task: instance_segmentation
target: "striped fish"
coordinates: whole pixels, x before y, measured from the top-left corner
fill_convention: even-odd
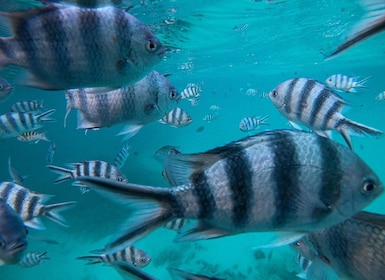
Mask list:
[[[44,216],[63,226],[68,227],[68,225],[64,219],[55,211],[61,211],[75,204],[73,201],[47,205],[42,204],[52,196],[49,195],[38,193],[14,183],[8,182],[2,182],[0,185],[0,198],[4,199],[15,211],[23,220],[25,225],[31,228],[42,230],[46,228],[39,219],[40,216]]]
[[[50,258],[46,257],[47,252],[40,253],[32,252],[28,252],[28,253],[24,255],[24,256],[19,263],[20,266],[25,267],[33,267],[42,263],[43,263],[43,261],[48,259]]]
[[[53,122],[56,120],[46,117],[48,116],[57,110],[53,109],[42,113],[38,115],[31,113],[22,113],[10,112],[0,115],[0,138],[9,138],[16,137],[25,132],[37,129],[41,127],[48,122]]]
[[[126,143],[119,151],[116,155],[114,159],[114,164],[117,168],[121,169],[124,165],[129,155],[129,148],[130,148],[128,144]]]
[[[166,145],[157,150],[155,154],[155,158],[162,163],[163,166],[162,175],[169,184],[171,186],[178,186],[179,184],[178,182],[174,181],[174,177],[169,175],[172,173],[169,169],[169,167],[166,161],[168,159],[168,155],[176,154],[180,154],[181,153],[177,147],[169,145]]]
[[[206,114],[202,119],[202,120],[210,123],[212,121],[213,121],[217,120],[218,116],[217,114],[213,114],[209,113],[211,114]]]
[[[148,265],[151,261],[151,257],[147,253],[136,247],[132,246],[128,246],[128,247],[118,251],[100,250],[94,250],[90,252],[97,255],[91,255],[78,257],[77,259],[83,259],[88,260],[88,264],[106,263],[109,264],[120,261],[131,264],[138,267],[144,267]]]
[[[178,107],[177,107],[165,115],[162,119],[158,121],[163,124],[167,124],[174,127],[183,127],[188,125],[192,123],[192,119],[190,115],[184,110]]]
[[[325,82],[330,87],[336,90],[348,92],[352,93],[353,92],[357,92],[356,88],[365,88],[367,87],[363,84],[371,78],[371,76],[365,78],[361,80],[358,80],[359,77],[351,77],[346,75],[340,74],[336,74],[327,78]]]
[[[323,84],[315,80],[304,78],[296,78],[284,82],[280,84],[269,93],[270,98],[281,114],[291,121],[303,124],[316,132],[317,134],[330,137],[330,132],[333,130],[338,131],[343,137],[352,150],[352,145],[349,133],[354,133],[360,135],[380,135],[383,133],[378,130],[353,121],[343,116],[341,112],[343,106],[348,103]]]
[[[133,16],[124,11],[111,6],[92,8],[84,8],[71,5],[61,5],[49,4],[33,9],[16,12],[2,12],[3,17],[8,18],[13,28],[14,37],[8,38],[0,38],[0,67],[15,65],[25,68],[29,71],[30,77],[24,81],[25,85],[47,90],[59,90],[92,87],[106,87],[115,88],[135,82],[145,75],[156,64],[160,61],[166,50],[159,41],[146,26]]]
[[[258,129],[260,125],[270,125],[264,122],[269,116],[267,115],[263,117],[262,118],[254,116],[250,117],[246,117],[241,120],[239,125],[239,129],[243,132],[246,132]]]
[[[188,220],[186,219],[179,218],[172,220],[164,224],[164,228],[166,228],[178,232],[176,233],[180,233],[182,228],[188,223]]]
[[[190,84],[187,84],[185,88],[184,88],[180,94],[181,95],[181,99],[186,99],[190,100],[194,99],[199,98],[200,94],[202,91],[202,89],[200,87],[193,83],[188,83]]]
[[[176,218],[194,219],[198,221],[195,227],[181,234],[176,240],[187,241],[213,238],[241,233],[257,231],[281,231],[302,232],[311,231],[333,225],[344,220],[368,205],[383,192],[383,186],[376,174],[354,153],[344,146],[331,140],[309,132],[285,130],[275,130],[261,133],[203,153],[168,155],[167,163],[180,185],[172,188],[162,188],[125,183],[93,177],[77,178],[96,190],[108,191],[120,199],[125,198],[137,209],[134,216],[126,223],[128,227],[114,240],[108,246],[112,248],[131,244],[167,222]]]
[[[380,101],[384,101],[385,99],[385,91],[383,91],[379,93],[375,98],[375,100]]]
[[[26,113],[29,112],[36,112],[41,110],[44,109],[43,101],[37,102],[39,101],[20,101],[13,104],[10,109],[10,112]]]
[[[35,131],[27,131],[18,136],[17,139],[22,142],[32,142],[37,143],[41,140],[45,141],[50,142],[46,135],[46,132],[40,133],[39,133]]]

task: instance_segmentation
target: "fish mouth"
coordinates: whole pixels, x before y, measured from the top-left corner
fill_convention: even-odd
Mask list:
[[[16,244],[10,248],[9,253],[10,251],[10,254],[14,255],[20,252],[21,251],[25,250],[28,244],[26,241],[25,242],[21,242]]]

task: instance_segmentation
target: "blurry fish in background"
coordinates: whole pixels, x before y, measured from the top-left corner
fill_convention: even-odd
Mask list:
[[[186,85],[186,86],[182,91],[180,94],[182,100],[183,99],[188,99],[186,100],[190,101],[191,105],[195,106],[198,105],[199,101],[200,94],[202,91],[202,89],[197,85],[193,83],[190,83]]]
[[[38,217],[44,216],[63,226],[68,227],[68,225],[62,216],[58,212],[73,206],[76,202],[72,201],[47,205],[42,204],[52,196],[49,195],[38,193],[17,184],[9,182],[2,182],[0,185],[0,198],[3,198],[16,212],[22,219],[25,225],[31,228],[41,230],[46,229]]]
[[[28,86],[49,90],[60,90],[90,87],[102,87],[115,88],[130,84],[140,79],[156,64],[160,62],[166,50],[159,41],[146,26],[133,16],[124,11],[111,6],[92,8],[83,8],[71,5],[61,5],[49,4],[33,9],[16,12],[2,12],[2,16],[8,19],[13,30],[14,36],[10,38],[0,38],[0,67],[2,68],[8,65],[16,65],[28,70],[29,77],[23,79],[23,83]]]
[[[180,184],[173,176],[169,176],[170,172],[172,172],[169,168],[168,164],[167,163],[168,156],[171,155],[181,154],[180,150],[176,146],[166,145],[157,150],[155,154],[155,158],[162,163],[163,166],[162,175],[169,184],[171,186],[177,186]]]
[[[43,109],[44,109],[43,100],[39,102],[37,101],[20,101],[13,104],[10,109],[10,112],[17,112],[21,113],[34,112],[38,112]]]
[[[202,120],[207,122],[209,123],[213,121],[217,120],[218,116],[219,115],[215,114],[210,113],[205,115],[204,116],[202,119]]]
[[[19,263],[20,266],[25,267],[33,267],[43,263],[44,261],[45,260],[50,259],[46,256],[47,252],[39,253],[33,252],[29,252],[27,253],[26,253]]]
[[[210,106],[209,109],[210,110],[216,112],[220,111],[221,109],[218,105],[214,105],[214,104]]]
[[[258,93],[258,89],[250,88],[245,91],[246,96],[251,96],[249,97],[256,96]]]
[[[18,136],[17,139],[22,142],[32,142],[37,143],[41,140],[48,142],[50,142],[46,135],[46,132],[39,133],[35,131],[27,131]]]
[[[195,274],[179,269],[169,267],[167,268],[170,273],[170,274],[174,280],[226,280],[222,278],[212,277],[211,277],[199,274]]]
[[[17,183],[15,184],[23,185],[23,183],[25,179],[27,176],[23,176],[12,166],[11,162],[11,158],[9,155],[8,162],[8,171],[12,180],[12,182]]]
[[[174,108],[179,100],[179,95],[174,86],[162,75],[155,71],[153,71],[138,82],[131,86],[111,91],[95,93],[91,88],[72,90],[66,91],[67,107],[67,111],[64,122],[66,123],[66,119],[71,109],[76,109],[79,111],[78,116],[78,129],[98,129],[102,127],[108,127],[117,124],[126,124],[126,126],[118,135],[125,135],[124,141],[133,136],[146,124],[157,121],[161,118],[172,108]]]
[[[361,80],[357,80],[360,78],[358,77],[351,77],[346,75],[338,74],[334,74],[336,75],[332,75],[325,80],[326,84],[333,89],[340,91],[343,91],[353,93],[357,92],[356,88],[365,88],[367,87],[363,84],[371,78],[371,76],[365,78]]]
[[[0,75],[0,102],[2,102],[4,101],[10,96],[14,89],[12,85],[2,77]]]
[[[172,220],[163,225],[165,229],[166,228],[178,232],[176,233],[180,233],[182,228],[186,225],[187,225],[188,221],[187,219],[178,218],[173,220]]]
[[[341,114],[342,107],[348,103],[323,84],[315,80],[307,78],[295,78],[283,82],[273,89],[269,94],[270,99],[281,114],[286,117],[289,121],[302,124],[308,127],[318,134],[325,137],[331,137],[331,130],[338,131],[343,137],[347,144],[352,149],[350,134],[380,136],[383,132],[368,126],[352,121]]]
[[[173,109],[173,110],[166,114],[163,118],[159,120],[160,123],[169,125],[177,128],[186,126],[192,123],[193,121],[190,115],[184,110],[178,107],[177,107]]]
[[[109,264],[119,261],[128,263],[133,265],[137,267],[144,267],[148,265],[151,261],[151,257],[147,253],[140,249],[136,247],[132,246],[128,246],[128,247],[118,251],[108,250],[109,249],[94,250],[90,252],[97,255],[89,255],[85,256],[77,257],[77,259],[81,259],[88,260],[87,265],[100,263],[104,263]]]
[[[366,10],[366,12],[363,18],[351,31],[349,35],[344,38],[344,42],[338,46],[337,50],[330,54],[327,58],[333,57],[339,54],[358,43],[380,32],[385,30],[385,0],[361,0],[362,4]]]
[[[47,150],[46,156],[46,160],[47,164],[52,164],[54,160],[54,155],[56,151],[56,145],[53,141],[49,146]]]
[[[0,251],[0,266],[6,264],[14,264],[19,262],[22,258],[24,253],[27,248],[28,244],[27,237],[27,231],[22,220],[18,214],[14,210],[10,205],[8,205],[4,199],[0,198],[0,238],[1,242]]]
[[[116,155],[114,159],[114,164],[117,168],[121,169],[124,165],[129,155],[129,151],[130,147],[127,142],[119,151]]]
[[[241,120],[239,125],[239,129],[243,132],[248,132],[253,130],[257,130],[260,126],[261,125],[269,125],[268,123],[264,122],[269,116],[270,115],[267,115],[263,117],[251,116],[253,117],[246,117]]]
[[[384,101],[385,99],[385,91],[383,91],[379,93],[375,98],[375,100],[380,101]]]
[[[339,280],[339,278],[335,272],[329,267],[325,266],[327,265],[322,263],[319,259],[315,259],[314,262],[305,257],[299,253],[297,253],[297,263],[299,264],[302,271],[301,273],[296,274],[297,277],[301,279],[314,280]]]
[[[0,115],[0,138],[9,138],[16,137],[20,135],[25,132],[37,129],[41,127],[48,122],[55,122],[55,120],[47,117],[48,116],[56,111],[54,108],[38,115],[31,113],[22,113],[10,112]]]
[[[248,23],[244,23],[244,24],[234,26],[232,29],[235,31],[242,31],[246,30],[249,26],[249,25]]]

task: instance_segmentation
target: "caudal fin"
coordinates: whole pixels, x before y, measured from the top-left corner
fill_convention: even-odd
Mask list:
[[[54,122],[57,120],[50,118],[44,118],[50,115],[56,111],[56,109],[52,109],[50,110],[49,110],[38,115],[36,117],[39,123],[40,122]]]
[[[98,255],[86,255],[88,256],[83,256],[77,257],[77,259],[81,259],[89,261],[85,264],[88,265],[100,263],[104,262],[103,261],[102,257]]]
[[[73,171],[69,169],[64,168],[52,165],[47,165],[47,169],[48,168],[54,172],[59,174],[61,176],[55,180],[55,183],[59,183],[69,179],[74,178],[73,173]]]
[[[58,203],[56,204],[46,205],[44,209],[44,215],[48,218],[57,223],[65,227],[68,227],[68,225],[64,218],[57,212],[59,212],[64,210],[75,205],[77,202],[73,201],[70,202]]]

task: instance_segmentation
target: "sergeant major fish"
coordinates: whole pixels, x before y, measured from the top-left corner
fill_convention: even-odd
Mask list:
[[[2,77],[0,75],[0,102],[2,102],[6,100],[12,93],[14,89],[12,85]]]
[[[28,253],[24,255],[24,256],[19,263],[20,266],[25,267],[33,267],[42,263],[45,260],[50,258],[46,257],[47,252],[40,253],[32,252],[28,252]]]
[[[2,68],[8,65],[16,65],[27,69],[30,75],[25,81],[25,85],[48,90],[59,90],[90,87],[104,87],[115,88],[130,84],[140,79],[156,64],[160,61],[166,50],[159,41],[146,26],[133,16],[112,6],[93,8],[85,8],[69,5],[50,4],[34,9],[16,12],[2,12],[3,17],[8,18],[13,28],[14,36],[9,38],[0,38],[0,67]]]
[[[275,130],[258,134],[203,153],[193,154],[176,154],[168,156],[167,163],[171,172],[179,186],[169,189],[124,183],[93,177],[78,178],[81,182],[88,183],[97,190],[108,191],[121,199],[125,197],[136,210],[131,218],[127,223],[128,227],[115,239],[108,246],[112,248],[131,244],[170,220],[177,218],[194,219],[198,221],[195,227],[179,235],[177,241],[188,241],[212,238],[257,231],[289,231],[300,237],[304,232],[327,227],[345,220],[368,205],[383,192],[383,186],[375,173],[354,153],[346,147],[327,138],[303,131]],[[144,203],[149,207],[141,207]]]
[[[35,131],[27,131],[18,136],[17,139],[22,142],[32,142],[37,143],[41,140],[45,141],[50,142],[46,135],[46,132],[40,133],[39,133]]]
[[[121,169],[124,165],[129,155],[129,148],[130,148],[128,144],[126,143],[119,151],[116,155],[114,159],[114,164],[117,168]]]
[[[183,127],[188,125],[192,123],[192,119],[190,115],[184,110],[178,107],[177,107],[165,115],[162,119],[159,120],[160,123],[170,125],[174,127]]]
[[[254,116],[252,117],[246,117],[242,119],[239,125],[239,128],[242,132],[246,132],[258,129],[260,125],[268,125],[265,121],[269,116],[267,115],[263,117],[262,118]]]
[[[44,109],[43,101],[37,102],[39,101],[18,101],[11,106],[10,111],[11,112],[25,113],[32,112],[38,112],[43,109]]]
[[[358,77],[351,77],[346,75],[338,74],[334,74],[336,75],[332,75],[325,80],[326,84],[330,87],[334,89],[339,91],[352,92],[357,92],[356,88],[363,88],[367,87],[363,84],[372,77],[370,76],[365,78],[361,80],[358,80]]]
[[[353,121],[343,116],[341,113],[342,107],[348,103],[323,84],[315,80],[304,78],[295,78],[283,82],[273,89],[269,94],[271,100],[280,113],[292,122],[298,122],[310,128],[320,135],[330,137],[330,132],[334,130],[338,131],[343,137],[350,148],[352,149],[352,145],[349,133],[355,133],[359,135],[380,135],[383,133],[378,130]]]

